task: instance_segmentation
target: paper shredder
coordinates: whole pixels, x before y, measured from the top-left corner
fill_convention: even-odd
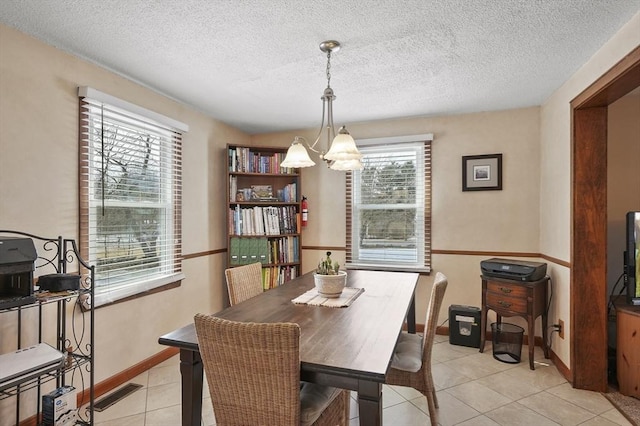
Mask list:
[[[450,305],[449,310],[449,344],[479,348],[480,346],[480,329],[481,313],[480,308],[471,306],[459,305]]]

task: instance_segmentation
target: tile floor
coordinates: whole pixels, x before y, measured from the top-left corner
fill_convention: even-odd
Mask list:
[[[591,426],[632,425],[599,393],[574,389],[542,355],[542,351],[536,348],[536,371],[528,369],[527,349],[523,346],[523,360],[518,364],[506,364],[493,359],[490,341],[482,355],[477,349],[450,345],[446,336],[437,336],[433,352],[433,374],[440,406],[439,419],[441,425],[501,425],[505,426],[586,425]],[[133,383],[142,384],[142,388],[103,411],[95,413],[95,424],[102,426],[174,426],[180,424],[180,385],[179,360],[176,356],[133,379]],[[427,400],[414,389],[385,385],[383,391],[383,421],[385,425],[402,426],[429,425]],[[203,399],[203,426],[216,425],[206,384]],[[350,426],[359,425],[356,395],[352,393]]]

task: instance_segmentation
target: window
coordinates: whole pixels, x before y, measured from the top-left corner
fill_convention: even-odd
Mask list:
[[[351,267],[394,270],[430,271],[431,247],[430,243],[431,183],[431,145],[432,135],[425,135],[380,139],[358,140],[358,147],[362,154],[363,170],[347,174],[347,265]]]
[[[109,303],[179,281],[184,278],[181,269],[181,132],[188,130],[186,125],[87,87],[80,87],[80,244],[84,257],[96,267],[94,307]]]

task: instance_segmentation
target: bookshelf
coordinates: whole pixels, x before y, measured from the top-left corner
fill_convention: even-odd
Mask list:
[[[227,203],[227,265],[231,267],[258,262],[262,263],[263,289],[273,288],[299,275],[301,266],[301,227],[300,223],[301,177],[298,169],[281,168],[280,164],[284,159],[287,148],[269,147],[250,147],[228,144],[226,161],[227,179],[226,199]]]

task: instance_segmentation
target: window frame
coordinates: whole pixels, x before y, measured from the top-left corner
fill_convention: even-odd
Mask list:
[[[182,270],[181,236],[182,184],[182,134],[189,130],[186,124],[98,91],[89,87],[79,87],[78,92],[80,108],[79,113],[79,149],[80,245],[82,256],[96,266],[96,276],[100,275],[97,251],[93,248],[97,231],[97,216],[93,210],[102,207],[126,207],[134,210],[149,209],[158,209],[162,211],[163,247],[158,262],[154,263],[153,272],[135,279],[99,282],[96,278],[93,306],[97,307],[119,302],[177,286],[184,277]],[[154,182],[163,182],[157,193],[162,194],[159,199],[152,201],[114,200],[92,198],[97,180],[93,178],[95,171],[101,170],[94,157],[95,141],[91,139],[91,130],[100,125],[102,130],[102,121],[107,122],[106,115],[97,117],[96,108],[107,108],[125,115],[126,119],[135,123],[135,128],[151,127],[153,136],[160,136],[154,144],[154,153],[158,154],[157,161],[161,174]],[[124,128],[121,124],[116,128]]]
[[[423,244],[416,244],[417,262],[413,263],[397,263],[380,259],[370,260],[359,259],[360,237],[359,233],[358,214],[359,210],[356,205],[356,201],[359,194],[359,188],[354,187],[359,183],[360,170],[347,173],[346,180],[346,267],[353,269],[362,269],[400,271],[430,273],[431,269],[431,153],[433,134],[416,135],[382,138],[356,140],[356,144],[363,154],[363,156],[367,156],[367,147],[375,151],[393,150],[394,145],[405,147],[409,144],[420,145],[422,155],[417,162],[422,163],[422,171],[416,169],[416,179],[424,183],[423,205],[421,210],[422,214],[423,234]],[[417,243],[421,240],[416,238]],[[399,209],[403,205],[398,205]]]

